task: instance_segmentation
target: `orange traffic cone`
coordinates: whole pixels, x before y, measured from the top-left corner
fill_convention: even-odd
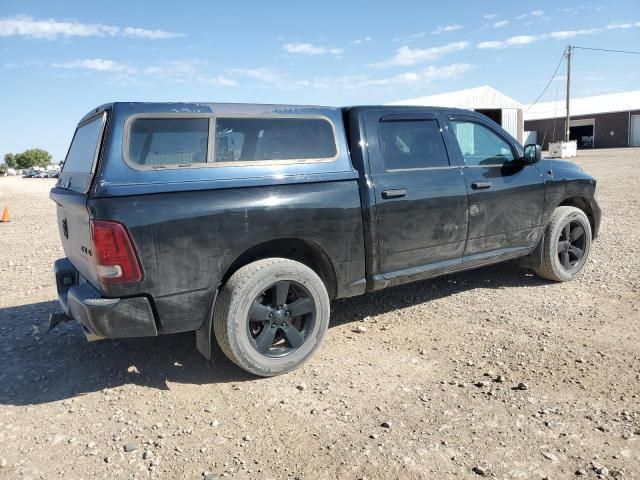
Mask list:
[[[1,222],[5,223],[10,222],[10,217],[9,208],[5,206],[2,217],[0,221]]]

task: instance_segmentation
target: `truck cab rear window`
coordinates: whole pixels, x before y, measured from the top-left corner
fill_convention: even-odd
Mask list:
[[[171,165],[185,165],[207,162],[209,118],[137,118],[131,123],[128,151],[129,160],[138,165],[152,167]]]
[[[330,160],[336,157],[337,153],[336,141],[333,128],[329,121],[321,118],[231,118],[217,117],[215,132],[215,162],[219,163],[234,162],[242,162],[292,160]]]

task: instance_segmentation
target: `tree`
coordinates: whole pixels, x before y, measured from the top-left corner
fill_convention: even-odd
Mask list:
[[[35,166],[39,166],[43,167],[49,165],[51,162],[52,157],[50,153],[41,149],[36,148],[32,149],[29,149],[19,154],[15,155],[15,160],[18,167],[22,169],[27,169]]]
[[[7,168],[15,168],[16,166],[16,155],[12,153],[6,153],[4,157],[4,164],[5,164]]]

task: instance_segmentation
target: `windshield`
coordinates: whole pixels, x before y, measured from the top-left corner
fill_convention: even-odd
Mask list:
[[[58,185],[65,188],[85,193],[89,187],[94,169],[94,164],[99,146],[104,123],[106,117],[106,113],[103,114],[84,124],[77,128],[63,166]]]

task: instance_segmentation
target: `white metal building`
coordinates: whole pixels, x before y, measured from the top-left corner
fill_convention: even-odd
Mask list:
[[[570,125],[570,138],[576,140],[579,148],[604,148],[634,146],[640,146],[640,90],[571,99],[570,112],[571,116]],[[558,101],[539,103],[529,108],[525,106],[525,130],[537,132],[537,142],[546,144],[563,139],[565,130],[565,120],[566,114],[565,99],[561,97]]]
[[[524,121],[522,104],[493,88],[487,85],[479,87],[437,95],[420,97],[392,102],[387,105],[401,105],[447,107],[473,110],[484,114],[499,124],[521,143],[523,141],[524,133]]]

